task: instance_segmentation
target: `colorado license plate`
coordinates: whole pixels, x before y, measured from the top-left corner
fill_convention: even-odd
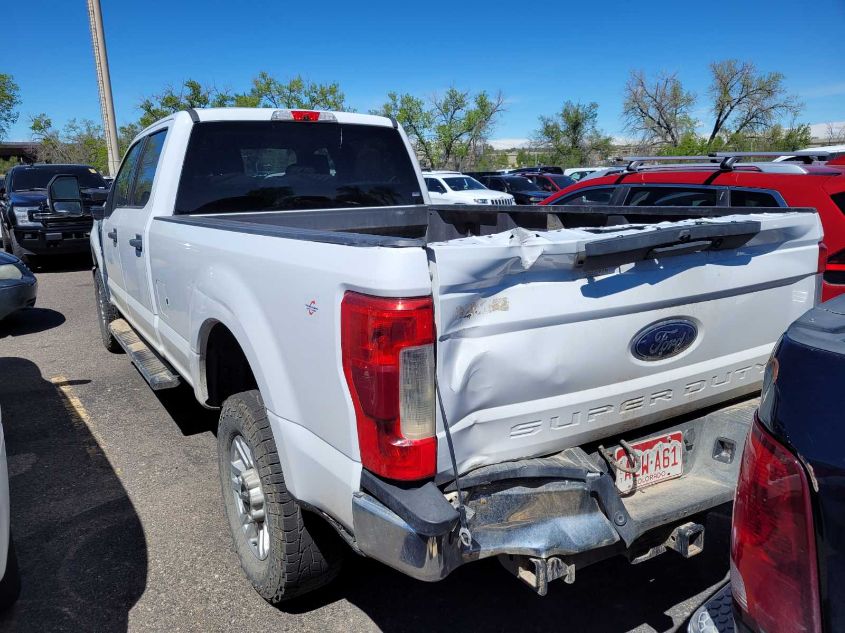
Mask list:
[[[684,448],[682,431],[648,439],[632,444],[635,453],[641,457],[639,467],[634,473],[627,473],[617,468],[616,481],[617,488],[623,493],[631,491],[635,487],[639,489],[679,477],[683,474],[683,460]],[[615,459],[618,464],[630,468],[635,465],[628,456],[625,450],[620,447],[615,450]]]

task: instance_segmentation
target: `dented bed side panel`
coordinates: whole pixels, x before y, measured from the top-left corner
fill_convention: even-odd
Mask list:
[[[578,230],[531,232],[519,229],[490,236],[459,239],[428,245],[438,334],[437,376],[460,471],[506,460],[545,454],[643,426],[757,390],[770,349],[789,323],[815,304],[819,227],[815,214],[742,215],[742,220],[759,220],[761,231],[739,248],[698,252],[639,261],[587,274],[580,265],[587,242],[607,236]],[[657,360],[643,360],[630,353],[633,339],[653,324],[674,318],[691,324],[697,332],[693,341],[677,355]],[[442,441],[438,468],[445,478],[452,466]]]

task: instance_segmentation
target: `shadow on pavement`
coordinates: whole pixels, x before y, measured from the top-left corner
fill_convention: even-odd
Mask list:
[[[0,617],[0,631],[126,631],[129,611],[144,592],[147,576],[147,545],[139,518],[123,486],[84,421],[83,416],[53,383],[41,376],[36,364],[21,358],[0,358],[0,403],[9,459],[11,499],[11,519],[24,586],[18,603]],[[81,384],[79,380],[69,380],[64,385]]]
[[[41,332],[60,326],[65,322],[65,316],[61,313],[51,309],[34,307],[36,308],[27,308],[14,313],[0,322],[0,338],[11,336],[19,336]]]
[[[383,631],[440,630],[469,631],[480,630],[503,631],[588,631],[592,633],[623,632],[645,626],[660,632],[675,630],[674,621],[666,612],[685,600],[707,590],[726,576],[728,569],[728,553],[730,514],[711,513],[706,526],[707,544],[703,553],[693,559],[685,560],[670,552],[639,565],[631,565],[620,557],[606,560],[578,571],[573,586],[557,581],[550,585],[547,597],[540,597],[509,573],[493,558],[459,568],[442,582],[429,584],[415,581],[376,562],[351,555],[339,581],[325,592],[281,608],[291,612],[302,613],[344,598],[358,607]],[[689,614],[675,614],[684,622]]]
[[[75,255],[52,255],[37,257],[32,263],[28,265],[31,270],[36,273],[47,272],[70,272],[91,269],[92,265],[92,259],[90,253],[83,253]]]
[[[183,382],[177,388],[155,391],[154,394],[178,427],[183,436],[188,436],[208,432],[216,433],[220,411],[207,409],[197,402],[193,389]]]

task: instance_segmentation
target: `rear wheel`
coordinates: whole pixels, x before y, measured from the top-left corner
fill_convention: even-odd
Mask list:
[[[217,435],[220,478],[226,515],[229,521],[235,549],[244,572],[256,590],[264,599],[273,604],[292,599],[314,590],[330,582],[339,572],[344,546],[323,520],[302,510],[286,488],[277,450],[263,403],[258,390],[254,390],[232,395],[223,403]]]
[[[95,300],[97,305],[98,321],[102,341],[105,348],[112,353],[116,353],[122,350],[121,346],[109,330],[109,325],[120,316],[118,311],[108,300],[99,270],[94,269],[94,278]]]
[[[33,264],[31,257],[25,253],[23,249],[19,244],[14,234],[14,232],[10,232],[9,236],[9,240],[12,254],[13,254],[26,264],[29,265]]]

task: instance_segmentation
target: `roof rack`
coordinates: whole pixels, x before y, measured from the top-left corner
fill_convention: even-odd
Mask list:
[[[625,171],[632,172],[638,171],[643,164],[649,162],[669,162],[688,161],[709,162],[713,160],[711,156],[630,156],[626,157],[615,157],[612,162],[626,162],[627,164]]]
[[[741,158],[750,157],[775,157],[788,156],[805,158],[804,163],[811,164],[816,160],[829,157],[830,153],[826,151],[803,150],[792,152],[711,152],[706,155],[676,156],[639,156],[619,157],[613,158],[614,162],[626,162],[625,172],[638,172],[647,162],[667,162],[696,161],[700,163],[719,163],[718,168],[723,171],[731,171]]]

